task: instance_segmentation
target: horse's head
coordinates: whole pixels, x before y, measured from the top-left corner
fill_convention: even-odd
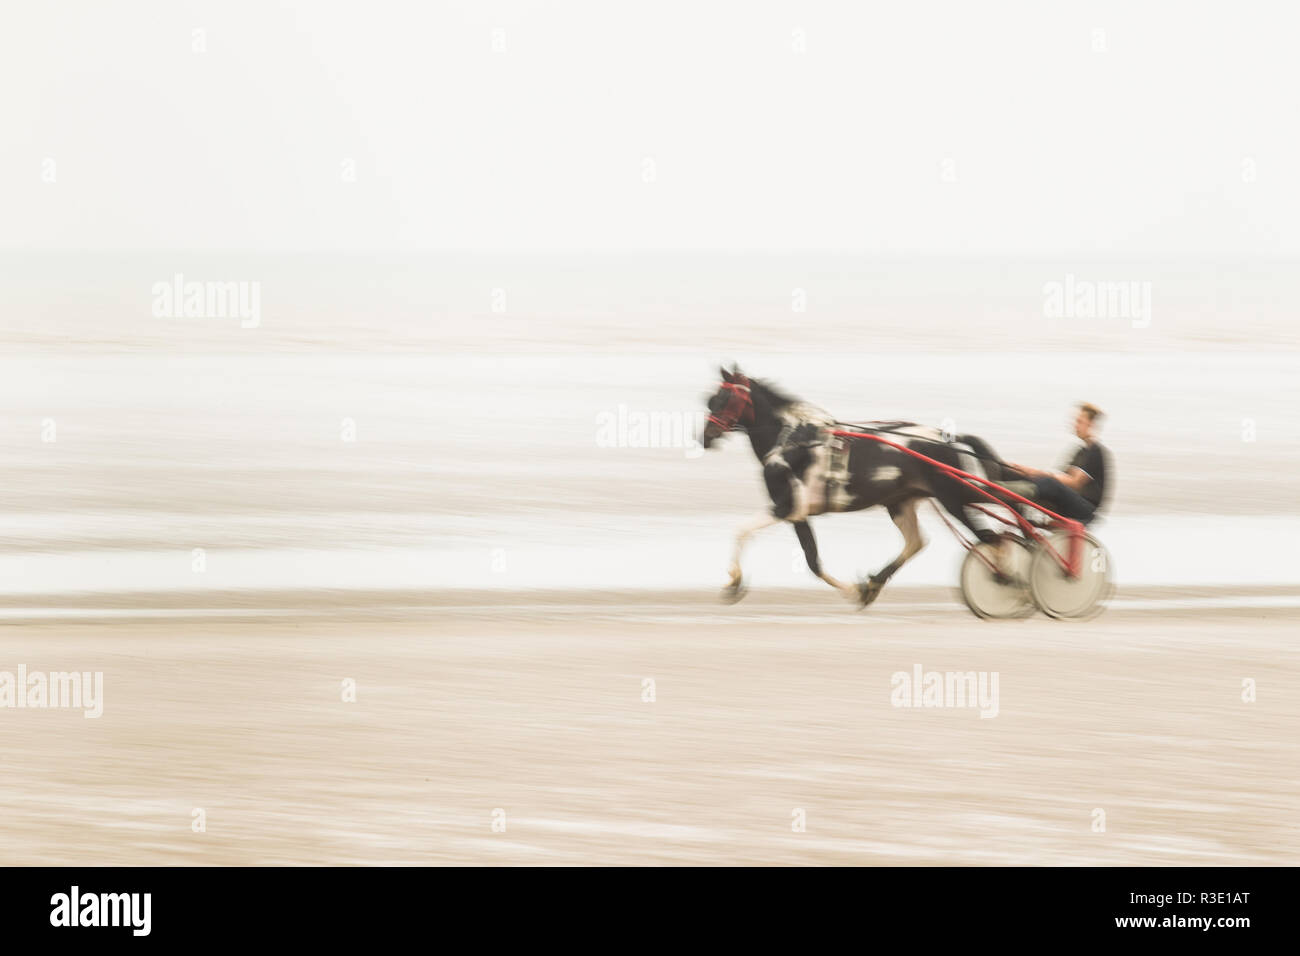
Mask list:
[[[754,423],[754,407],[750,381],[737,367],[731,371],[721,368],[722,380],[717,390],[707,401],[709,416],[701,440],[701,445],[707,449],[717,439],[727,432],[740,428],[751,427]]]

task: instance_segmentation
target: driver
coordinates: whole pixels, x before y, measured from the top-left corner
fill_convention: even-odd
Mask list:
[[[1074,434],[1084,443],[1060,471],[1048,471],[1010,462],[1006,465],[1033,481],[1035,488],[1033,498],[1065,517],[1080,521],[1086,525],[1094,518],[1104,501],[1110,462],[1110,452],[1095,438],[1103,413],[1092,403],[1083,403],[1078,408],[1074,423]]]

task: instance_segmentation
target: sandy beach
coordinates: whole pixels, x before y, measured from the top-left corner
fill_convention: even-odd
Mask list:
[[[947,590],[898,589],[861,614],[828,595],[772,590],[725,608],[709,594],[520,595],[483,601],[450,593],[419,609],[336,607],[279,620],[251,610],[239,621],[198,617],[10,623],[0,634],[0,656],[35,670],[87,669],[104,673],[103,714],[89,720],[76,710],[11,710],[0,723],[9,770],[0,786],[6,864],[1138,864],[1285,864],[1300,851],[1296,786],[1299,659],[1293,647],[1300,609],[1268,606],[1268,589],[1240,595],[1249,607],[1185,608],[1186,601],[1228,603],[1232,595],[1162,591],[1125,595],[1103,617],[1087,623],[975,621]],[[999,674],[997,715],[983,719],[975,709],[894,707],[890,676],[915,667]],[[1241,699],[1247,677],[1257,684],[1255,702]],[[194,810],[203,809],[205,832],[193,831]],[[355,702],[342,700],[347,679],[355,681]]]

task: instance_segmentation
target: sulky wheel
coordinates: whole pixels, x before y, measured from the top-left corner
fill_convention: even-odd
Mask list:
[[[1035,604],[1048,616],[1060,619],[1086,619],[1100,612],[1112,592],[1112,561],[1104,546],[1090,535],[1084,534],[1081,567],[1078,576],[1069,576],[1058,558],[1069,559],[1070,535],[1064,531],[1057,531],[1048,536],[1044,543],[1035,548],[1029,571],[1030,593]]]
[[[974,545],[967,553],[960,570],[960,589],[964,601],[971,611],[979,617],[987,619],[1024,617],[1034,612],[1035,606],[1029,592],[1029,571],[1034,553],[1022,538],[1008,534],[1000,537],[1000,544],[981,542]]]

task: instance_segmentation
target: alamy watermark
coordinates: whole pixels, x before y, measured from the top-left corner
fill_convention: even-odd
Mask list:
[[[176,273],[170,282],[162,281],[154,283],[151,289],[153,316],[157,318],[174,318],[239,319],[241,327],[247,329],[259,327],[261,316],[261,284],[257,281],[186,281],[182,273]]]
[[[705,451],[699,441],[706,419],[702,412],[673,412],[636,410],[620,403],[615,410],[600,411],[596,417],[596,445],[600,448],[662,448],[683,449],[686,459],[699,458]]]
[[[99,718],[103,711],[103,672],[28,672],[26,665],[19,665],[17,672],[0,671],[0,708],[30,709],[83,708],[85,718]]]
[[[962,672],[924,671],[922,665],[917,662],[911,672],[897,671],[891,677],[891,705],[901,708],[979,708],[980,718],[993,718],[999,714],[999,672],[972,671]]]
[[[1054,280],[1046,282],[1043,287],[1044,302],[1043,311],[1045,317],[1053,319],[1128,319],[1133,328],[1147,328],[1152,322],[1152,291],[1150,281],[1098,281],[1077,279],[1071,272],[1062,281]]]
[[[68,893],[56,893],[50,897],[51,910],[49,920],[52,927],[121,927],[131,929],[134,936],[148,936],[151,931],[151,892],[113,893],[83,892],[78,885],[72,885]]]

